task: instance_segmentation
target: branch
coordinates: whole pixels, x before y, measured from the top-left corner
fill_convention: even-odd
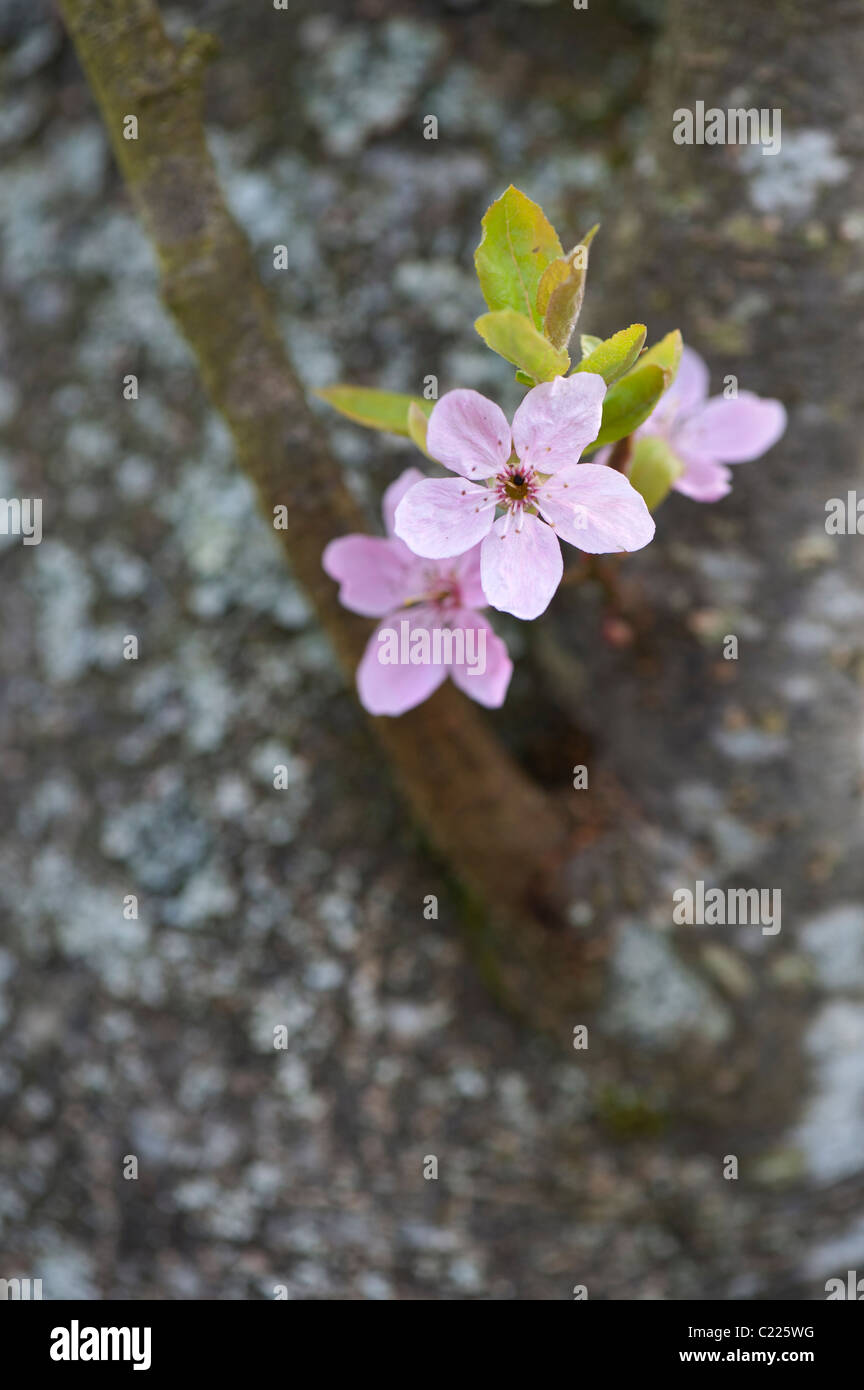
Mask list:
[[[60,6],[102,113],[120,167],[137,210],[158,254],[164,300],[197,358],[206,388],[232,432],[238,463],[255,483],[263,511],[272,520],[275,506],[286,506],[289,528],[277,531],[293,568],[351,677],[368,637],[368,624],[339,607],[335,586],[320,567],[325,544],[340,533],[366,530],[365,520],[346,487],[283,346],[247,240],[226,206],[205,141],[200,70],[208,47],[199,34],[181,51],[168,39],[154,0],[60,0]],[[566,823],[542,792],[527,779],[501,747],[477,711],[449,685],[424,705],[398,720],[373,719],[376,733],[429,837],[463,881],[486,901],[547,918],[555,912],[552,867],[565,846]],[[123,138],[123,117],[138,117],[138,139]]]

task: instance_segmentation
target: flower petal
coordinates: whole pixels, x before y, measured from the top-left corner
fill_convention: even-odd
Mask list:
[[[422,627],[428,630],[438,621],[438,611],[430,606],[421,605],[400,614],[395,614],[380,623],[370,639],[357,670],[357,688],[362,705],[373,715],[397,716],[421,703],[431,695],[445,679],[447,671],[443,664],[416,664],[399,660],[392,664],[381,658],[387,655],[391,642],[381,640],[380,633],[394,633],[401,656],[403,622],[408,624],[407,646],[410,654],[411,634]]]
[[[469,479],[482,479],[496,475],[505,466],[511,451],[510,428],[502,409],[478,392],[470,389],[457,389],[445,394],[434,407],[428,423],[426,445],[430,456],[451,470]]]
[[[679,411],[693,411],[707,399],[709,385],[709,369],[702,357],[693,349],[684,345],[677,373],[671,386],[663,399],[672,399]]]
[[[601,376],[586,372],[540,384],[529,391],[515,413],[513,424],[514,447],[521,463],[543,473],[552,473],[563,467],[577,462],[584,448],[596,438],[600,428],[606,384]]]
[[[481,546],[481,567],[483,586],[488,602],[494,607],[525,620],[535,619],[546,609],[560,582],[563,571],[563,562],[558,541],[553,530],[531,514],[525,515],[521,532],[517,532],[512,519],[507,535],[503,534],[507,516],[498,519]]]
[[[702,458],[692,458],[684,461],[685,465],[684,471],[673,484],[674,489],[693,500],[701,502],[714,502],[727,495],[731,490],[731,471],[725,464]]]
[[[466,608],[481,609],[487,607],[487,600],[482,587],[481,570],[481,548],[478,544],[458,559],[456,568],[454,572],[459,591],[461,602]]]
[[[417,468],[412,467],[404,470],[398,478],[385,489],[382,501],[382,510],[385,527],[388,536],[392,538],[395,534],[394,527],[394,518],[396,509],[403,496],[415,484],[423,480],[425,475]]]
[[[707,365],[697,352],[685,345],[674,381],[660,399],[652,414],[635,433],[671,435],[676,423],[699,408],[707,398],[709,386],[709,373]]]
[[[396,534],[415,554],[430,558],[444,558],[460,555],[478,543],[490,529],[494,512],[495,494],[487,488],[458,479],[426,479],[410,488],[397,507],[394,522]]]
[[[453,682],[475,701],[489,708],[498,708],[504,703],[513,668],[505,643],[494,631],[488,621],[481,615],[466,608],[453,610],[448,624],[467,633],[471,628],[478,634],[474,639],[473,664],[451,664],[448,670]],[[466,639],[466,655],[469,650]]]
[[[560,536],[583,551],[594,554],[638,550],[652,539],[655,529],[654,521],[642,497],[622,474],[608,466],[584,463],[562,470],[542,485],[538,493],[538,507]]]
[[[338,538],[329,543],[322,556],[322,564],[326,573],[340,584],[339,601],[350,610],[368,617],[379,617],[394,610],[410,597],[419,562],[400,541],[353,534]]]
[[[675,431],[675,446],[684,454],[733,464],[755,459],[768,450],[782,435],[786,426],[786,410],[779,400],[761,398],[750,391],[743,391],[735,398],[714,397]]]

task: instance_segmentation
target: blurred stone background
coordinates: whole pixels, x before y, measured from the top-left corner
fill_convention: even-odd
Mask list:
[[[667,620],[651,652],[603,647],[596,594],[563,592],[545,629],[501,621],[519,665],[511,703],[492,721],[539,778],[565,792],[580,751],[605,759],[646,814],[633,855],[648,858],[658,893],[617,920],[608,986],[585,1053],[518,1028],[492,1003],[467,961],[458,929],[462,898],[412,830],[357,708],[239,473],[186,350],[156,299],[153,259],[120,187],[93,104],[52,7],[43,0],[1,0],[0,495],[44,498],[42,545],[0,536],[0,914],[1,1276],[42,1277],[45,1298],[257,1299],[286,1284],[291,1299],[567,1299],[579,1283],[596,1299],[821,1298],[825,1279],[864,1262],[864,909],[860,901],[861,565],[826,542],[823,499],[845,490],[823,445],[838,412],[793,369],[781,392],[763,365],[764,288],[739,284],[725,314],[694,313],[695,284],[613,283],[615,247],[634,262],[642,228],[623,192],[650,178],[648,84],[662,6],[642,0],[595,4],[345,3],[237,6],[222,0],[165,9],[173,31],[200,25],[223,43],[208,80],[208,129],[230,202],[255,247],[298,369],[310,387],[344,379],[414,391],[428,372],[515,404],[518,387],[470,328],[482,307],[471,264],[482,211],[509,181],[525,189],[570,239],[601,220],[583,329],[604,334],[647,314],[651,338],[677,323],[710,360],[747,361],[741,386],[780,392],[814,448],[804,483],[740,469],[734,498],[711,512],[674,498],[635,576]],[[762,165],[742,166],[728,215],[739,246],[785,218],[801,246],[822,248],[817,198],[844,181],[849,166],[826,130],[795,145],[772,186]],[[784,887],[783,936],[708,934],[681,952],[670,934],[670,888],[696,879]],[[416,458],[409,447],[331,418],[331,437],[353,487],[375,517],[382,486]],[[769,538],[797,576],[794,594],[765,561],[772,488],[788,487],[797,512],[793,535]],[[730,630],[755,646],[758,672],[728,691],[715,639]],[[714,1057],[711,1095],[687,1071],[692,1048]],[[674,211],[700,237],[699,200]],[[721,1179],[727,1153],[741,1157],[739,1182]],[[273,764],[288,765],[290,789],[272,790]],[[123,635],[139,636],[139,661],[123,661]],[[290,271],[273,271],[274,245],[288,245]],[[422,140],[424,115],[438,115],[439,141]],[[574,922],[590,930],[591,904],[574,901]],[[126,374],[139,375],[140,399],[122,399]],[[423,920],[425,895],[439,896],[439,920]],[[439,1180],[423,1180],[424,1156],[438,1156]],[[122,1179],[125,1155],[138,1156],[138,1181]],[[138,895],[139,919],[123,919],[125,895]],[[855,249],[864,215],[843,234]],[[726,260],[705,273],[722,287]]]

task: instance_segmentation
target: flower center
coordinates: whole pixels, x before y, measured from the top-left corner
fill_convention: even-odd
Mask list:
[[[427,567],[424,574],[424,591],[416,596],[403,601],[403,608],[413,607],[422,604],[430,604],[440,609],[449,609],[461,607],[461,593],[456,571],[448,573],[436,567]]]
[[[507,467],[496,479],[496,492],[499,503],[509,510],[532,504],[536,490],[537,482],[533,469],[524,466],[517,459]]]

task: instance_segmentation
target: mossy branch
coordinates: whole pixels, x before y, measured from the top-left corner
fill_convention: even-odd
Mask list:
[[[277,531],[294,570],[351,677],[368,636],[368,624],[343,611],[319,560],[326,542],[340,534],[366,528],[289,361],[247,240],[226,206],[204,136],[201,75],[213,46],[197,32],[180,49],[168,38],[154,0],[60,0],[60,7],[101,110],[118,163],[159,259],[163,297],[197,358],[206,388],[231,430],[239,464],[255,483],[264,513],[272,520],[275,506],[286,506],[289,528]],[[552,894],[550,866],[562,849],[566,826],[554,807],[509,758],[477,711],[454,688],[446,686],[423,706],[398,720],[374,720],[379,739],[426,832],[460,878],[487,903],[505,904],[536,922],[533,907],[548,918]],[[138,139],[124,139],[124,116],[137,116]]]

